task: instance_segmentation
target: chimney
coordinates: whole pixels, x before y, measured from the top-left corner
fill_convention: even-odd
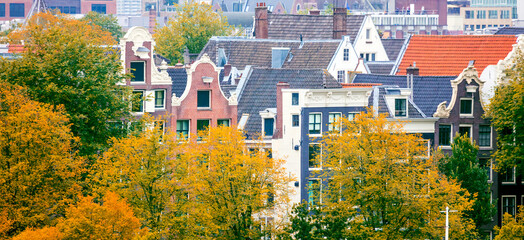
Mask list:
[[[156,11],[154,7],[155,6],[152,6],[149,12],[149,32],[152,34],[154,34],[154,32],[156,25]]]
[[[345,8],[340,8],[338,7],[333,9],[333,39],[342,39],[342,36],[346,35],[347,23],[346,21],[347,17],[347,9]]]
[[[263,1],[262,3],[257,3],[257,5],[255,9],[255,38],[258,39],[267,39],[268,37],[268,13],[266,5]]]
[[[411,75],[418,76],[419,74],[419,68],[416,67],[416,63],[414,61],[413,66],[411,65],[408,67],[406,71],[407,71],[407,75]]]
[[[311,9],[313,10],[309,10],[309,15],[320,15],[320,10],[316,9]]]
[[[231,64],[227,63],[223,66],[224,76],[229,76],[231,72],[231,68],[232,68]]]
[[[277,94],[276,98],[277,102],[277,110],[275,135],[272,137],[275,139],[281,139],[283,136],[283,118],[282,120],[283,114],[283,104],[282,89],[289,89],[290,85],[286,82],[280,82],[278,83],[277,84]]]

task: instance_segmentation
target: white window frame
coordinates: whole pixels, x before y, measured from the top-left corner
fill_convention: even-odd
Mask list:
[[[503,181],[505,179],[502,179],[502,173],[501,175],[501,179],[500,177],[501,184],[505,185],[505,184],[509,185],[510,184],[516,184],[516,169],[514,168],[512,169],[513,173],[512,181],[509,182]]]
[[[474,103],[473,98],[460,98],[459,101],[459,115],[462,117],[473,117],[474,111]],[[471,101],[471,113],[462,113],[461,110],[462,100],[467,100]]]
[[[360,114],[357,112],[348,112],[348,113],[347,117],[349,121],[354,121],[354,117],[355,118],[357,114]]]
[[[394,117],[397,118],[409,118],[408,107],[408,105],[409,103],[407,98],[395,98],[394,101]],[[405,100],[405,116],[397,116],[397,113],[396,110],[397,112],[396,108],[397,110],[396,104],[397,100]]]
[[[308,114],[308,135],[311,136],[321,136],[322,134],[322,121],[323,115],[322,117],[322,112],[312,112]],[[310,123],[310,116],[313,114],[319,114],[320,116],[320,121],[319,128],[320,126],[319,133],[310,133],[311,129],[310,128],[311,121]]]
[[[343,48],[343,61],[349,61],[349,49],[345,48],[344,50]]]
[[[155,109],[166,109],[166,90],[164,89],[155,89],[154,92],[154,105]],[[159,92],[163,92],[163,102],[161,107],[157,107],[156,102],[156,93]]]
[[[211,109],[212,104],[211,106],[212,98],[211,100],[212,95],[212,91],[210,90],[197,90],[197,110],[207,110]],[[199,107],[198,104],[198,93],[201,92],[208,92],[209,98],[208,105],[210,106],[206,107]]]
[[[177,138],[180,134],[179,133],[180,130],[178,128],[178,122],[181,121],[187,121],[188,123],[188,128],[186,138],[185,136],[184,140],[189,139],[189,137],[191,133],[191,120],[189,119],[177,119],[175,123],[176,125],[176,130]]]
[[[131,78],[130,83],[133,84],[144,84],[146,81],[146,73],[147,63],[144,61],[130,61],[130,65],[129,72],[132,73],[132,70],[131,63],[140,62],[144,64],[143,75],[143,81],[133,81]]]
[[[135,101],[134,100],[134,94],[137,92],[142,92],[142,102],[141,100],[142,110],[140,111],[133,111],[133,102],[131,104],[131,112],[135,114],[141,114],[145,112],[145,107],[146,109],[145,103],[146,105],[145,96],[146,92],[147,91],[138,89],[139,90],[133,90],[132,93],[132,101]]]
[[[469,132],[470,136],[469,134],[469,137],[472,141],[473,137],[473,128],[472,124],[459,124],[459,128],[457,133],[460,134],[460,128],[464,128],[466,127],[470,129]]]
[[[490,137],[489,146],[480,146],[479,144],[479,148],[482,149],[491,149],[493,144],[493,126],[491,125],[489,125],[490,129],[490,135],[489,133]],[[480,128],[481,126],[485,126],[488,124],[480,124],[479,127],[479,133],[478,137],[479,135],[478,141],[480,145]]]
[[[323,158],[322,152],[323,148],[321,143],[310,142],[308,146],[308,169],[311,171],[322,170]],[[310,155],[309,153],[309,149],[311,145],[318,145],[320,147],[319,152],[320,158],[319,167],[310,167],[309,164],[310,158],[309,160]]]
[[[229,119],[223,118],[225,119],[217,119],[217,126],[221,126],[218,121],[226,121],[227,120],[227,127],[231,127],[231,119]]]
[[[516,216],[517,210],[517,204],[516,199],[517,201],[516,195],[502,195],[501,198],[501,219],[503,219],[504,211],[504,199],[507,198],[513,198],[514,200],[514,211],[512,215],[515,216]]]
[[[338,129],[338,133],[341,133],[341,125],[342,113],[340,112],[329,112],[328,115],[328,131],[332,131],[336,132]],[[338,114],[338,122],[339,120],[338,126],[333,126],[333,130],[330,129],[334,123],[333,121],[332,123],[330,118],[332,114],[335,116]],[[334,119],[335,121],[337,120],[335,119]]]

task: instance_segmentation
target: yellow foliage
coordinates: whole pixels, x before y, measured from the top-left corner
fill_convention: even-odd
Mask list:
[[[76,195],[79,189],[75,181],[81,170],[81,159],[77,157],[71,147],[77,140],[72,134],[67,124],[68,120],[63,111],[63,107],[55,107],[30,100],[24,93],[23,89],[9,84],[0,79],[0,208],[2,223],[0,223],[0,237],[12,236],[28,227],[38,227],[52,224],[54,219],[64,213],[65,206],[72,202],[72,197]]]
[[[27,229],[18,235],[11,239],[14,240],[59,240],[63,239],[63,234],[59,231],[57,227],[44,227],[46,228],[38,229],[33,229],[31,228]]]
[[[323,161],[324,177],[329,181],[324,199],[327,209],[340,209],[351,210],[348,219],[353,219],[350,223],[349,234],[363,234],[371,239],[412,239],[442,237],[445,216],[441,211],[447,206],[459,212],[450,214],[451,235],[458,239],[468,238],[474,231],[474,225],[472,221],[463,217],[463,211],[470,209],[473,203],[467,198],[467,192],[454,182],[450,182],[440,175],[432,158],[428,158],[426,146],[419,135],[405,133],[402,123],[389,121],[383,114],[377,117],[373,116],[373,112],[370,108],[367,113],[358,114],[353,121],[342,119],[343,133],[326,135],[323,140],[324,158],[317,161]]]
[[[120,199],[118,195],[108,191],[103,198],[101,204],[95,203],[93,197],[82,197],[76,205],[71,207],[67,210],[66,219],[60,222],[57,226],[63,234],[65,239],[105,239],[109,240],[114,239],[137,239],[144,235],[146,231],[141,230],[139,219],[135,217],[131,207],[126,203],[125,199]]]
[[[516,239],[524,239],[524,206],[519,206],[519,210],[517,216],[515,217],[508,213],[504,214],[502,223],[502,227],[495,226],[495,231],[496,235],[495,240]]]

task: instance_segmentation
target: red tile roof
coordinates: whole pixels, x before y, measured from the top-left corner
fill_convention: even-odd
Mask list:
[[[470,60],[475,60],[474,66],[480,74],[488,65],[496,65],[498,61],[504,59],[512,49],[512,45],[516,43],[516,36],[506,35],[446,36],[424,35],[413,35],[411,39],[398,68],[397,75],[406,75],[406,68],[415,62],[420,71],[419,74],[425,76],[453,76],[458,75],[467,67]]]
[[[8,53],[22,53],[24,50],[24,45],[13,44],[9,44],[8,49]]]

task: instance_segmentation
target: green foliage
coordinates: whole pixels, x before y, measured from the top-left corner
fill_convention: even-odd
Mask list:
[[[80,137],[80,155],[87,155],[95,154],[106,147],[109,138],[123,136],[124,132],[114,123],[121,121],[129,115],[129,104],[124,96],[130,96],[129,88],[119,84],[124,78],[120,56],[117,50],[106,46],[113,46],[115,42],[109,33],[90,25],[83,21],[79,21],[62,14],[38,13],[22,29],[12,32],[9,36],[11,43],[17,43],[24,42],[25,49],[20,58],[12,61],[0,60],[0,77],[11,83],[24,86],[32,99],[57,106],[64,106],[69,118],[74,135]]]
[[[492,122],[497,131],[497,150],[494,155],[497,162],[496,168],[501,172],[514,167],[518,168],[520,173],[524,173],[524,98],[521,96],[524,96],[524,55],[522,50],[517,50],[513,63],[510,68],[505,70],[506,76],[500,84],[495,87],[495,94],[491,101],[486,115],[492,118]]]
[[[495,205],[490,203],[490,183],[488,183],[488,175],[484,169],[480,164],[477,154],[478,154],[478,146],[471,142],[470,138],[467,136],[458,136],[454,138],[452,146],[452,156],[441,158],[439,169],[449,178],[453,179],[460,183],[462,188],[467,189],[470,194],[471,194],[469,198],[474,202],[473,208],[465,213],[474,220],[477,228],[486,223],[490,222],[492,217],[496,213]]]
[[[177,15],[169,20],[164,27],[157,29],[154,36],[156,43],[156,51],[163,56],[170,60],[173,64],[177,62],[183,62],[183,52],[187,48],[190,54],[197,54],[201,51],[212,36],[222,36],[232,34],[233,28],[227,24],[226,18],[212,11],[212,6],[208,4],[195,1],[191,1],[183,5],[178,6]]]
[[[102,28],[102,30],[109,32],[110,32],[113,37],[118,42],[123,35],[123,32],[121,27],[118,23],[118,21],[116,17],[110,14],[111,15],[102,14],[97,12],[91,11],[90,11],[80,20],[85,21],[94,26],[98,26]]]

